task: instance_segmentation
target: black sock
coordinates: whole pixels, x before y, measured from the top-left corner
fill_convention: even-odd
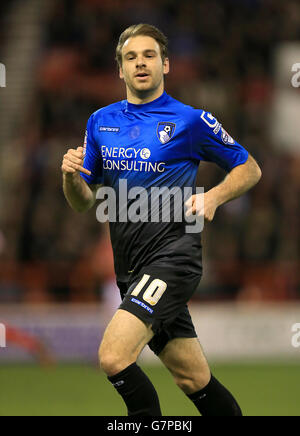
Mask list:
[[[150,380],[137,364],[134,363],[122,371],[120,373],[108,378],[108,379],[113,385],[121,396],[126,404],[128,411],[128,416],[162,416],[158,396],[154,387]]]
[[[195,405],[199,411],[203,416],[242,416],[242,412],[239,406],[234,398],[230,392],[220,383],[212,375],[210,382],[206,387],[199,391],[190,395],[187,395]]]

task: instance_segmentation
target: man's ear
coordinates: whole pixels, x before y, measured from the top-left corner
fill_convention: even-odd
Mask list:
[[[169,58],[166,58],[164,61],[163,70],[164,74],[168,74],[170,70],[170,67]]]
[[[122,67],[119,67],[119,75],[120,79],[124,79],[124,75],[123,72]]]

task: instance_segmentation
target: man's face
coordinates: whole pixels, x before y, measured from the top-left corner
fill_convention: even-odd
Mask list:
[[[122,49],[122,66],[120,69],[120,78],[124,80],[127,86],[134,95],[150,94],[158,89],[163,83],[164,74],[169,73],[169,62],[167,58],[163,64],[160,49],[160,47],[156,40],[148,36],[138,36],[129,38],[125,43]]]

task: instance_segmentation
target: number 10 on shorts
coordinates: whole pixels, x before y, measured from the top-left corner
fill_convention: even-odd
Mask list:
[[[166,290],[167,288],[167,283],[159,279],[154,279],[148,286],[143,295],[143,300],[147,302],[152,306],[156,305]],[[132,292],[131,295],[137,297],[144,288],[149,281],[150,279],[150,275],[144,274],[143,278],[140,281]]]

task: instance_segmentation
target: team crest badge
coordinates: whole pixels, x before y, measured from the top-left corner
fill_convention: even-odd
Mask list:
[[[159,139],[162,144],[165,144],[170,141],[174,134],[176,126],[174,123],[166,122],[160,122],[158,125],[157,131],[157,135]]]

